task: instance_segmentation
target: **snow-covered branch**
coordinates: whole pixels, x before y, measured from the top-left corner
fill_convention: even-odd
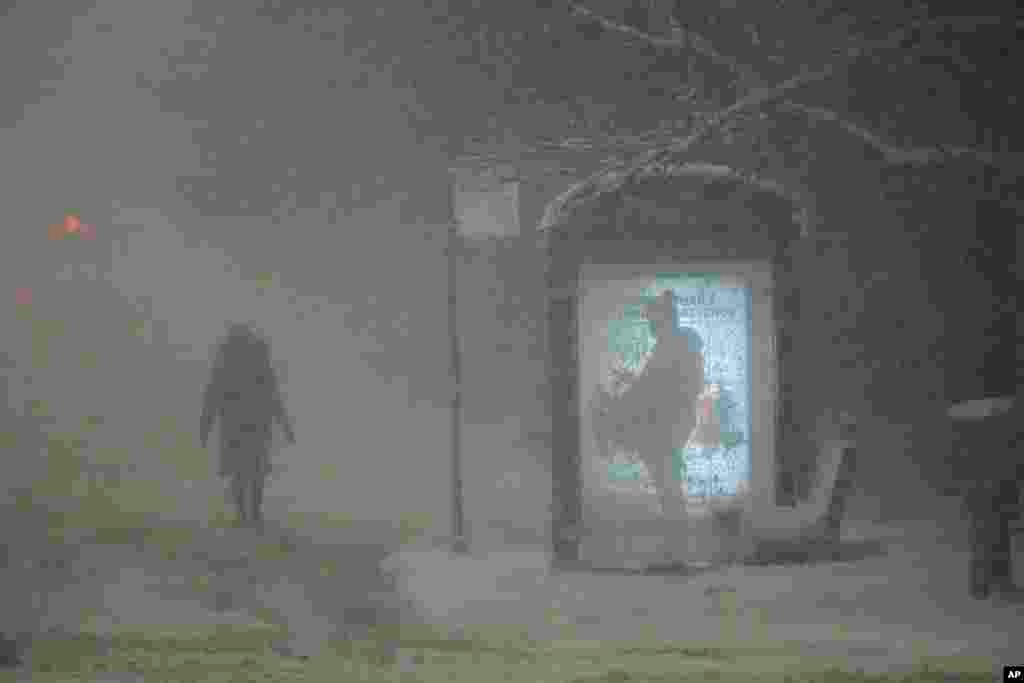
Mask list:
[[[677,27],[672,36],[659,36],[642,31],[636,28],[607,18],[577,2],[570,1],[568,4],[572,13],[597,23],[607,30],[624,34],[657,47],[673,49],[691,50],[724,66],[737,75],[749,77],[753,71],[733,57],[721,53],[704,37],[694,32]]]
[[[691,134],[672,143],[661,149],[650,152],[632,166],[633,170],[659,160],[663,161],[687,151],[726,121],[738,114],[764,103],[778,99],[789,92],[813,82],[823,80],[831,76],[836,68],[830,65],[819,70],[802,72],[776,85],[754,89],[731,105],[708,115],[699,123]]]
[[[546,209],[543,225],[552,225],[560,221],[563,213],[574,199],[603,193],[602,187],[611,178],[632,178],[642,169],[653,164],[668,164],[685,153],[726,122],[738,115],[766,103],[779,100],[790,93],[806,85],[828,79],[848,60],[859,58],[881,49],[895,45],[896,37],[891,37],[881,41],[854,46],[845,50],[841,59],[814,70],[807,69],[775,85],[755,88],[729,106],[709,114],[699,121],[691,133],[660,148],[646,153],[628,165],[614,164],[601,170],[577,184],[553,200]],[[944,157],[963,156],[971,151],[961,148],[936,148],[932,151],[915,149],[891,148],[887,159],[900,159],[902,163],[930,163],[935,153]],[[865,140],[880,140],[865,130],[869,136]]]
[[[975,148],[939,145],[928,147],[904,147],[890,144],[869,129],[843,118],[834,111],[826,108],[807,105],[786,101],[780,104],[785,109],[801,113],[809,117],[834,123],[848,133],[858,138],[881,154],[887,165],[922,166],[940,162],[952,158],[970,158],[993,167],[1005,166],[1014,161],[1008,157],[998,156],[987,151]]]
[[[755,87],[731,105],[704,116],[687,136],[673,139],[671,143],[645,153],[630,163],[616,162],[606,166],[586,179],[575,184],[548,204],[541,222],[542,229],[551,227],[561,222],[573,206],[595,196],[619,189],[624,184],[653,168],[671,168],[679,164],[675,161],[711,133],[738,115],[766,103],[779,100],[793,91],[811,83],[828,79],[851,61],[894,48],[900,48],[907,40],[909,32],[938,26],[954,29],[966,24],[973,28],[1002,24],[992,17],[963,17],[925,21],[895,32],[880,40],[853,43],[836,49],[832,56],[834,61],[813,69],[807,68],[784,81],[773,85]],[[948,158],[972,157],[990,165],[1006,165],[987,153],[972,148],[956,147],[906,148],[890,145],[869,130],[845,120],[827,109],[792,105],[809,115],[838,123],[847,131],[882,152],[887,164],[926,165]],[[659,45],[678,47],[691,47],[693,42],[659,38],[599,16],[578,3],[570,2],[573,11],[598,22],[607,29],[623,32]],[[706,45],[712,57],[736,65],[735,60],[721,55]],[[809,218],[806,214],[801,221],[805,230],[809,227]],[[1018,29],[1023,22],[1016,21]]]
[[[732,180],[755,188],[760,191],[770,193],[788,201],[796,208],[794,217],[800,225],[802,234],[808,235],[813,227],[815,212],[812,195],[806,188],[792,184],[785,184],[750,171],[736,168],[727,165],[702,162],[659,163],[646,166],[637,172],[638,176],[673,177],[698,176],[707,179]]]
[[[631,180],[650,176],[673,177],[696,175],[711,178],[733,179],[785,198],[802,209],[798,219],[805,234],[812,228],[814,216],[810,194],[802,189],[794,189],[771,179],[727,166],[697,162],[682,163],[676,160],[706,134],[737,113],[773,99],[808,82],[827,77],[829,70],[823,70],[795,77],[774,87],[753,92],[730,107],[711,115],[694,133],[645,154],[640,160],[630,163],[618,162],[574,185],[557,197],[546,208],[540,225],[545,228],[557,225],[572,208],[594,196],[616,191]],[[844,118],[828,108],[800,104],[788,100],[781,103],[781,108],[835,124],[880,153],[885,164],[895,166],[925,166],[959,158],[967,158],[992,167],[1012,170],[1021,168],[1020,156],[1000,155],[972,147],[945,145],[910,147],[891,144],[869,129]]]
[[[571,0],[567,2],[571,13],[597,23],[605,30],[622,34],[660,48],[691,50],[725,67],[748,82],[758,82],[754,69],[732,56],[719,52],[709,40],[698,33],[676,26],[672,36],[659,36],[608,18],[578,2]],[[1003,16],[956,16],[934,18],[916,21],[893,32],[885,38],[869,41],[855,40],[845,45],[836,47],[831,54],[833,58],[854,59],[882,50],[903,46],[909,38],[929,30],[946,30],[970,33],[982,28],[1005,26],[1009,24]],[[1024,22],[1018,19],[1012,23],[1018,29],[1024,27]]]
[[[668,160],[655,161],[624,171],[611,171],[576,184],[553,201],[546,208],[539,227],[543,230],[556,226],[562,221],[567,211],[595,196],[619,191],[629,180],[653,177],[665,178],[698,177],[710,179],[735,181],[777,196],[791,203],[795,208],[795,219],[799,224],[803,235],[809,234],[813,229],[816,213],[812,194],[804,188],[795,184],[788,185],[752,172],[726,165],[703,162],[675,162]]]

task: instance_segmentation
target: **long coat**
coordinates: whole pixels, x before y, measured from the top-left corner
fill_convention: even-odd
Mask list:
[[[220,430],[219,474],[226,477],[235,475],[264,476],[269,472],[273,422],[278,421],[290,434],[291,426],[279,389],[278,381],[269,361],[269,354],[259,347],[226,344],[220,351],[210,380],[204,393],[201,423],[201,435],[204,442],[215,422],[219,422]]]

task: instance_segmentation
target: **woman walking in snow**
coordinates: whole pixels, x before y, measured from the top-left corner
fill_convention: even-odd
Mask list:
[[[269,342],[261,337],[249,325],[232,324],[218,349],[210,380],[204,394],[200,430],[200,443],[205,447],[215,422],[220,424],[219,475],[229,480],[230,493],[240,522],[244,524],[261,523],[263,490],[270,468],[270,454],[273,421],[280,424],[290,444],[296,442],[291,421],[285,410],[276,375],[272,367]]]

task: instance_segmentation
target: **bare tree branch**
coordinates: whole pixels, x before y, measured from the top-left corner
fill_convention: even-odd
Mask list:
[[[941,162],[947,159],[967,157],[993,167],[1007,167],[1020,160],[1004,155],[997,155],[981,149],[954,146],[904,147],[889,144],[878,135],[866,128],[843,118],[831,109],[805,105],[789,101],[781,102],[782,108],[801,113],[810,117],[834,123],[850,134],[858,138],[881,153],[886,164],[897,165],[922,166]]]
[[[827,79],[835,73],[835,67],[830,65],[816,71],[806,71],[776,85],[754,89],[731,105],[713,113],[699,125],[692,134],[655,153],[653,158],[672,156],[684,152],[701,140],[725,121],[739,113],[780,97],[791,91],[813,82]]]
[[[792,91],[811,83],[828,79],[844,64],[882,50],[898,47],[905,38],[905,32],[901,31],[879,41],[857,44],[844,49],[836,55],[837,61],[815,70],[805,70],[778,84],[755,88],[732,104],[709,115],[699,123],[691,134],[664,147],[646,153],[630,164],[615,163],[605,167],[553,199],[545,209],[542,227],[548,227],[557,223],[574,199],[602,193],[609,179],[634,177],[642,168],[654,164],[669,164],[672,158],[682,155],[725,122],[738,114],[768,102],[779,99]],[[890,151],[887,160],[900,159],[902,163],[926,164],[953,156],[979,156],[971,150],[947,147],[930,150],[906,150]],[[990,18],[969,17],[968,21],[974,25],[993,23]],[[926,23],[956,24],[954,19]]]
[[[737,181],[775,195],[788,201],[797,208],[794,218],[800,224],[802,233],[805,237],[812,230],[816,212],[812,193],[804,187],[795,183],[781,183],[774,179],[765,177],[753,172],[725,165],[700,162],[688,162],[651,165],[640,170],[638,176],[669,177],[700,176],[698,177]]]
[[[889,143],[880,136],[866,127],[844,118],[836,112],[827,108],[807,105],[785,100],[778,105],[781,109],[798,113],[808,117],[833,123],[846,132],[880,153],[885,165],[923,166],[938,163],[951,158],[969,158],[992,167],[1009,168],[1020,165],[1020,159],[1008,154],[993,153],[983,149],[969,147],[942,145],[906,147]],[[627,136],[617,136],[610,138],[583,137],[567,138],[560,140],[545,140],[528,147],[533,151],[553,150],[576,152],[602,150],[610,155],[649,154],[650,158],[672,145],[680,147],[686,145],[687,138],[678,136],[678,132],[669,129],[659,128]],[[464,157],[461,162],[497,163],[502,157],[491,155],[478,157]],[[620,157],[614,165],[619,166],[624,162]]]
[[[672,159],[684,153],[727,120],[741,112],[781,97],[787,93],[812,82],[826,79],[835,72],[836,66],[830,65],[819,70],[804,72],[774,86],[756,89],[730,106],[715,112],[697,126],[695,131],[665,147],[648,152],[630,164],[615,163],[574,185],[551,201],[545,210],[540,227],[547,228],[559,223],[570,206],[588,197],[617,189],[621,184],[642,174],[645,168],[673,165]],[[830,110],[793,104],[793,108],[806,114],[840,123],[846,130],[882,152],[887,163],[909,165],[926,165],[957,157],[972,157],[990,165],[1002,165],[1007,160],[999,160],[984,151],[961,147],[941,146],[926,148],[905,148],[892,146],[870,131],[845,120]]]
[[[572,13],[596,22],[607,30],[624,34],[643,41],[657,47],[674,49],[691,50],[726,67],[733,73],[742,77],[752,77],[754,71],[733,57],[719,53],[706,38],[692,31],[680,30],[674,37],[658,36],[642,31],[636,28],[604,17],[578,2],[569,1],[568,4]]]
[[[726,165],[703,162],[673,162],[655,161],[632,170],[611,171],[592,181],[588,179],[575,185],[546,207],[540,226],[541,230],[556,226],[561,220],[565,209],[583,203],[591,196],[618,191],[633,178],[700,177],[710,179],[733,180],[775,195],[788,201],[796,208],[794,219],[800,226],[801,234],[806,235],[812,231],[816,218],[816,211],[812,195],[806,188],[792,184],[785,184],[752,172]]]
[[[861,58],[878,51],[898,46],[904,37],[904,32],[898,32],[882,40],[867,43],[855,44],[845,49],[837,63],[830,63],[816,70],[805,70],[778,84],[755,88],[731,105],[712,114],[688,137],[657,153],[659,155],[672,155],[684,152],[725,121],[739,113],[770,101],[778,99],[787,93],[810,83],[824,80],[830,77],[847,62]],[[978,18],[968,18],[976,21]]]
[[[645,153],[631,163],[615,161],[562,193],[547,205],[541,223],[542,229],[558,224],[571,206],[597,195],[616,190],[625,183],[653,168],[669,168],[678,164],[673,161],[727,121],[741,113],[782,97],[804,85],[828,79],[847,63],[886,50],[903,46],[910,32],[934,27],[976,29],[984,26],[1005,25],[998,17],[955,17],[921,21],[900,29],[880,40],[860,41],[833,49],[832,59],[836,60],[817,69],[807,69],[775,85],[755,87],[731,105],[706,116],[687,137],[674,139],[671,143]],[[996,166],[998,161],[981,150],[958,147],[905,148],[890,145],[872,132],[847,121],[827,109],[791,105],[807,115],[838,123],[847,131],[882,152],[886,162],[892,164],[925,165],[956,157],[971,157]],[[693,49],[741,75],[751,74],[752,70],[731,57],[720,54],[705,38],[691,33],[679,38],[658,37],[601,16],[577,2],[569,1],[573,13],[597,22],[605,29],[626,34],[659,47]],[[806,231],[810,220],[806,214],[802,222]],[[757,84],[757,77],[751,77],[749,82]],[[1019,29],[1023,22],[1017,20],[1015,24]]]
[[[725,67],[745,81],[755,83],[759,80],[754,69],[732,56],[720,53],[707,38],[693,31],[680,30],[676,36],[670,37],[654,35],[629,25],[609,19],[590,9],[581,3],[569,0],[568,5],[572,14],[594,21],[606,30],[623,34],[661,48],[691,50]],[[1008,24],[1005,18],[997,16],[956,16],[919,20],[898,29],[883,39],[869,42],[856,41],[844,46],[837,46],[833,51],[832,57],[855,58],[882,49],[898,47],[914,32],[920,33],[930,29],[943,29],[960,31],[969,33],[985,27],[1004,26]],[[1018,29],[1024,27],[1024,22],[1018,19],[1013,24]],[[957,54],[956,49],[950,49],[951,54]]]

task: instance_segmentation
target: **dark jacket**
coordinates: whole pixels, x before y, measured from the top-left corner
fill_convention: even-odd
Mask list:
[[[220,424],[220,453],[219,472],[221,476],[246,473],[265,473],[269,468],[269,457],[273,422],[277,421],[283,428],[289,441],[294,441],[291,421],[286,412],[276,376],[271,366],[269,352],[265,342],[254,337],[237,336],[224,342],[218,352],[210,380],[205,389],[200,427],[200,438],[204,445],[215,422]]]

